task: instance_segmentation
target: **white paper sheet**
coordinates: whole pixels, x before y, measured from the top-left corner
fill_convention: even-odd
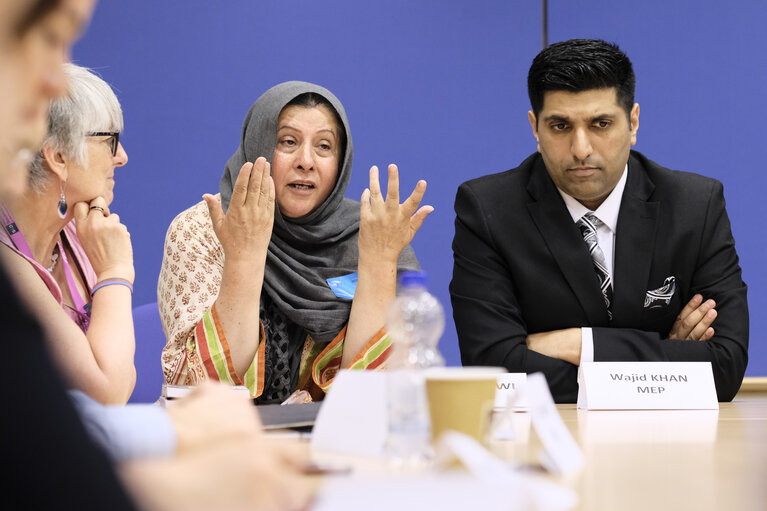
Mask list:
[[[327,395],[319,412],[313,429],[311,447],[315,450],[344,453],[367,456],[379,456],[383,454],[387,432],[386,395],[386,373],[382,372],[351,370],[342,370],[337,375]]]

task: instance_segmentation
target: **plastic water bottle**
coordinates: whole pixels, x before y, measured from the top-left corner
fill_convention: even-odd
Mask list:
[[[427,464],[432,457],[430,442],[431,433],[423,370],[430,367],[444,365],[444,360],[436,347],[444,328],[444,311],[438,300],[425,289],[426,278],[424,272],[406,272],[401,275],[399,294],[387,310],[386,327],[392,341],[392,353],[387,363],[387,401],[388,423],[387,453],[391,461],[402,467],[418,468]]]
[[[444,360],[436,347],[444,328],[444,311],[438,300],[426,290],[426,274],[417,270],[402,273],[400,280],[399,295],[392,303],[387,311],[386,320],[386,328],[393,341],[393,353],[387,364],[388,368],[405,369],[421,369],[444,365]]]

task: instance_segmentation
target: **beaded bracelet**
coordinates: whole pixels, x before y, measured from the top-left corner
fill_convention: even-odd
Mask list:
[[[91,297],[100,289],[107,286],[112,285],[122,285],[128,287],[131,293],[133,293],[133,286],[131,282],[125,279],[119,278],[111,278],[100,281],[96,284],[91,291]]]

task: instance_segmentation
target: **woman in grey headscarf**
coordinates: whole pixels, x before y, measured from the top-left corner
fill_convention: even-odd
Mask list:
[[[427,185],[420,180],[410,197],[400,205],[397,166],[389,165],[387,198],[381,194],[377,167],[370,169],[370,188],[363,191],[361,203],[343,197],[352,169],[353,144],[344,107],[330,91],[309,83],[293,81],[272,87],[253,104],[244,121],[240,145],[228,162],[221,181],[220,196],[211,196],[176,217],[168,230],[158,289],[159,308],[168,340],[162,359],[166,382],[191,385],[208,378],[246,386],[261,403],[282,401],[298,390],[307,392],[300,397],[320,399],[339,368],[378,368],[388,356],[390,342],[383,329],[385,309],[395,295],[397,271],[419,268],[409,243],[433,207],[419,205]]]

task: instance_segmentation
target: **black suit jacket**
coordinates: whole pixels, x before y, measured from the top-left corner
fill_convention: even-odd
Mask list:
[[[574,402],[577,397],[577,366],[527,349],[526,334],[575,327],[593,327],[594,361],[711,361],[719,400],[730,401],[739,389],[747,362],[748,330],[747,288],[742,279],[720,181],[690,173],[667,170],[632,150],[628,164],[628,175],[619,213],[615,243],[613,319],[609,321],[588,250],[539,154],[528,157],[518,168],[468,181],[459,187],[455,204],[454,270],[450,290],[463,365],[502,365],[512,372],[544,372],[557,402]],[[716,301],[715,338],[705,342],[671,340],[666,338],[677,315],[696,292]],[[645,307],[645,292],[659,288],[673,275],[677,288],[667,306]]]

